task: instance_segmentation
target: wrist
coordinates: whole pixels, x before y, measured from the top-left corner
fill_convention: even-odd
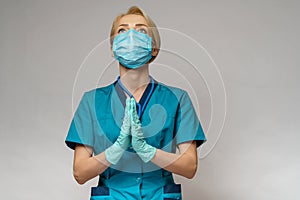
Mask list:
[[[105,154],[106,160],[110,163],[114,165],[118,163],[118,162],[122,156],[125,150],[122,148],[121,147],[118,143],[114,143],[114,144],[110,146],[110,147],[105,150]]]

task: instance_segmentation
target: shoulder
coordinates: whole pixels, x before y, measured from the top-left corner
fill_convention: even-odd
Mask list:
[[[97,98],[97,96],[108,96],[111,92],[114,85],[114,83],[111,83],[111,84],[101,87],[94,88],[86,91],[84,92],[83,96],[87,98]]]
[[[85,91],[82,96],[81,101],[84,102],[85,102],[90,105],[94,105],[98,104],[102,102],[106,102],[107,98],[108,100],[111,93],[112,89],[114,85],[113,83],[106,86],[90,89]]]
[[[111,83],[111,84],[101,87],[94,88],[86,91],[85,90],[85,94],[89,95],[96,94],[100,94],[98,93],[104,94],[109,93],[112,89],[114,85],[114,83]]]
[[[173,96],[174,95],[177,99],[181,99],[183,96],[187,94],[187,92],[183,89],[178,87],[172,86],[159,82],[157,82],[157,88],[159,92],[169,96]]]

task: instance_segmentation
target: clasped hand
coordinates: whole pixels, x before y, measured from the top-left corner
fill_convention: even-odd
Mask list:
[[[154,156],[156,152],[156,148],[150,145],[145,141],[140,120],[136,109],[136,103],[134,98],[127,98],[126,101],[125,111],[123,121],[120,132],[120,134],[115,143],[105,151],[106,155],[106,159],[112,164],[116,164],[122,156],[123,154],[131,144],[133,148],[139,156],[144,162],[149,162]]]

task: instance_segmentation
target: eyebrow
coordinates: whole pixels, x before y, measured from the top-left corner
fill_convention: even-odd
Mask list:
[[[139,23],[141,24],[135,24],[135,26],[144,26],[149,27],[145,24]],[[129,24],[121,24],[118,26],[129,26]]]

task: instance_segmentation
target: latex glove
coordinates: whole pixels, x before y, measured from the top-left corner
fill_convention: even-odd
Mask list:
[[[131,140],[132,146],[133,148],[142,160],[146,163],[150,161],[154,156],[156,152],[156,148],[150,145],[145,141],[140,120],[136,110],[136,103],[134,99],[132,97],[131,99],[131,105],[130,109],[131,119],[131,128],[132,142]]]
[[[130,98],[127,98],[126,101],[125,111],[123,120],[121,128],[119,137],[117,139],[114,144],[105,150],[106,159],[112,164],[117,164],[118,160],[119,161],[123,154],[130,145],[131,144],[130,129],[131,124],[130,115],[130,106],[131,106],[130,102]]]

